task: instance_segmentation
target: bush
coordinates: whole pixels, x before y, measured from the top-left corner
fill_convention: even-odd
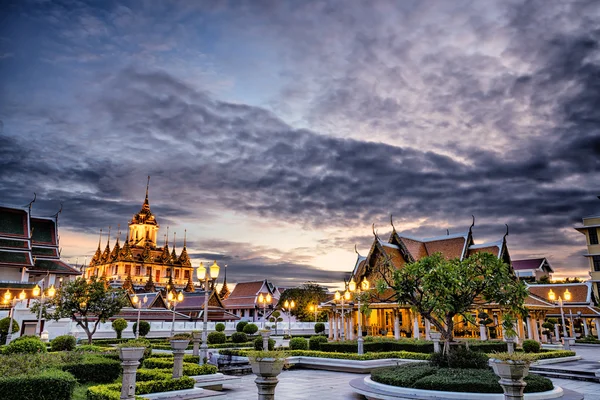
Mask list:
[[[376,339],[372,337],[368,337],[369,340],[364,342],[364,352],[382,352],[403,351],[421,353],[433,353],[433,343],[428,341],[408,339],[397,340],[391,339]],[[356,341],[345,341],[341,342],[320,343],[320,347],[321,351],[331,352],[352,353],[356,353],[358,350],[358,345]]]
[[[217,323],[215,326],[215,330],[218,332],[222,332],[224,331],[226,327],[225,328],[225,324],[221,323]]]
[[[315,333],[319,334],[325,331],[325,324],[321,322],[317,322],[314,326]]]
[[[253,344],[255,350],[259,351],[263,350],[263,341],[262,337],[258,337],[254,340]],[[274,350],[275,344],[275,340],[270,338],[268,340],[268,350]]]
[[[25,399],[48,400],[70,400],[76,384],[76,379],[70,374],[66,372],[53,369],[48,369],[34,375],[24,375],[0,378],[0,392],[3,400],[21,400]]]
[[[535,360],[547,359],[558,358],[575,356],[577,352],[565,350],[558,350],[556,351],[547,351],[533,354]]]
[[[243,332],[244,327],[249,323],[246,321],[241,321],[237,323],[236,327],[236,331],[239,332]]]
[[[290,350],[308,350],[308,343],[306,339],[298,337],[294,338],[292,338],[289,343],[289,346]]]
[[[529,353],[539,353],[541,348],[540,343],[534,340],[524,340],[522,345],[523,349],[524,352]]]
[[[120,361],[114,360],[98,355],[87,355],[82,362],[71,363],[60,366],[61,369],[72,374],[81,383],[91,382],[102,383],[112,383],[118,378],[121,373],[121,366]]]
[[[140,321],[140,325],[139,336],[144,337],[150,332],[150,323],[149,323],[146,321]],[[135,334],[137,327],[137,323],[136,321],[133,325],[133,332],[135,336]]]
[[[10,318],[8,317],[4,317],[6,318],[0,319],[0,344],[5,344],[8,333],[8,331],[10,323]],[[20,329],[19,324],[13,319],[12,329],[11,333],[15,333],[19,331]]]
[[[62,335],[57,337],[51,341],[51,351],[71,351],[75,349],[76,345],[76,340],[74,336],[68,335]]]
[[[312,336],[309,340],[309,349],[312,350],[319,351],[321,343],[326,343],[328,342],[328,338],[326,336],[322,336],[318,335],[320,336]]]
[[[126,320],[122,318],[117,318],[119,319],[115,319],[112,323],[112,327],[115,332],[116,332],[117,338],[117,339],[121,339],[122,332],[127,326],[128,325]]]
[[[468,346],[469,350],[488,353],[497,352],[507,352],[508,348],[507,343],[502,341],[468,341]]]
[[[207,342],[210,344],[221,344],[226,342],[227,338],[225,333],[216,331],[214,332],[210,332],[207,337]]]
[[[243,343],[248,341],[247,335],[245,333],[241,332],[237,331],[239,332],[234,332],[231,336],[231,341],[235,343]]]
[[[254,335],[258,330],[258,326],[252,323],[245,325],[243,329],[243,332],[249,335]]]
[[[6,347],[5,354],[29,353],[31,354],[40,353],[44,353],[47,351],[46,344],[41,341],[37,336],[23,336],[18,338],[13,341]]]
[[[195,384],[195,379],[185,376],[177,379],[155,380],[136,383],[136,395],[140,395],[157,392],[163,392],[188,389],[193,388]],[[112,384],[93,386],[89,387],[86,396],[87,400],[119,400],[120,398],[121,384],[117,383],[118,384]]]
[[[434,374],[438,369],[426,363],[417,363],[415,364],[410,364],[410,367],[406,366],[401,366],[397,367],[376,369],[371,372],[371,379],[376,382],[389,385],[411,388],[417,380],[429,375]]]
[[[485,353],[469,350],[462,346],[458,346],[454,348],[451,348],[448,354],[438,353],[432,354],[430,361],[433,366],[446,368],[483,369],[488,369],[488,357]]]

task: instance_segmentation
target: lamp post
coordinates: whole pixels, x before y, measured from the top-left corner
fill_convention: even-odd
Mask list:
[[[369,290],[370,285],[365,276],[358,287],[352,278],[348,286],[350,292],[355,292],[358,300],[358,354],[360,355],[364,354],[364,340],[362,336],[362,327],[361,304],[361,296],[362,292]]]
[[[173,292],[169,292],[167,296],[168,302],[173,305],[172,306],[172,323],[170,335],[173,337],[174,333],[175,311],[177,304],[183,301],[184,297],[182,292],[179,292],[176,297]],[[138,310],[138,321],[139,319],[139,314],[140,310]],[[138,323],[138,327],[139,329],[139,325]]]
[[[260,304],[262,304],[263,310],[263,322],[262,326],[264,330],[265,327],[266,319],[266,310],[267,304],[271,303],[272,299],[272,298],[269,292],[265,297],[261,292],[258,298],[259,305]]]
[[[342,317],[342,328],[341,337],[343,342],[345,339],[345,313],[344,308],[345,300],[350,300],[351,296],[349,291],[345,290],[343,297],[339,292],[340,291],[336,291],[335,296],[335,300],[337,301],[341,301],[341,305],[342,307],[341,311]]]
[[[558,302],[560,307],[561,315],[563,330],[563,335],[566,339],[568,337],[566,328],[564,315],[563,308],[563,301],[561,297],[559,296]]]
[[[314,321],[316,324],[317,320],[318,305],[310,305],[309,308],[310,311],[313,312],[314,312]]]
[[[38,316],[36,326],[36,335],[41,336],[41,316],[43,307],[45,303],[46,298],[46,294],[44,289],[39,287],[37,283],[32,292],[33,297],[37,297],[41,294],[40,302],[40,306],[38,312]],[[53,284],[47,291],[47,297],[51,298],[55,296],[56,290]],[[44,283],[41,284],[44,286]]]
[[[8,289],[4,296],[5,303],[11,302],[10,316],[10,320],[9,324],[7,337],[6,342],[6,346],[10,343],[12,339],[12,328],[14,317],[14,311],[17,301],[22,301],[26,299],[26,295],[23,289],[18,298],[11,299],[12,295]]]
[[[208,291],[209,275],[213,282],[217,279],[220,268],[215,260],[214,263],[208,268],[201,263],[197,269],[197,276],[200,282],[204,282],[205,299],[204,300],[203,325],[202,338],[202,343],[200,347],[200,364],[205,364],[208,354],[207,334],[208,314]]]
[[[294,300],[288,301],[287,299],[284,303],[284,307],[287,311],[288,317],[288,329],[290,338],[292,336],[291,331],[291,308],[292,310],[295,306],[295,304]]]
[[[147,302],[147,298],[148,297],[144,296],[142,301],[140,301],[138,296],[135,294],[132,300],[133,303],[136,308],[138,308],[138,312],[137,319],[135,337],[137,339],[139,338],[140,322],[140,317],[141,313],[142,303],[145,305]],[[171,335],[173,334],[172,332]]]

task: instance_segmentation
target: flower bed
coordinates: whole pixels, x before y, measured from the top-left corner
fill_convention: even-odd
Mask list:
[[[424,363],[380,369],[372,372],[371,377],[373,381],[388,385],[418,389],[455,392],[488,393],[503,393],[502,388],[498,382],[499,378],[491,369],[472,369],[438,368]],[[530,375],[525,378],[526,385],[525,393],[545,392],[554,389],[551,380],[537,375]]]

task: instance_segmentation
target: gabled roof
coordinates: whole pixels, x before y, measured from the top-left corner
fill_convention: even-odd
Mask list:
[[[52,218],[31,217],[30,221],[32,233],[32,240],[34,244],[57,245],[56,226],[56,221]]]
[[[273,298],[272,304],[276,304],[279,297],[279,292],[266,280],[261,281],[245,282],[237,283],[234,289],[228,298],[222,301],[226,309],[239,308],[254,308],[255,305],[258,305],[258,297],[260,293],[267,294],[265,293],[270,293]]]
[[[29,216],[28,209],[24,208],[17,208],[0,206],[0,237],[19,237],[28,239],[30,231],[29,226]]]
[[[554,272],[546,258],[536,258],[532,259],[514,260],[513,259],[512,263],[514,271],[534,270],[538,270],[543,271],[544,269],[550,272]]]
[[[68,264],[60,260],[56,259],[51,259],[41,258],[37,257],[35,261],[35,265],[29,268],[29,272],[50,272],[54,274],[79,275],[81,275],[81,272],[72,267]]]
[[[584,304],[591,304],[591,286],[590,282],[585,282],[581,283],[561,284],[527,284],[529,292],[545,300],[550,301],[548,297],[550,290],[552,290],[557,300],[559,297],[563,299],[564,304],[571,304],[575,303]],[[564,300],[566,289],[571,293],[571,300],[569,301]]]

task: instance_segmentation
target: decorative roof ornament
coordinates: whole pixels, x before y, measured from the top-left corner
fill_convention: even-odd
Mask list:
[[[396,231],[393,221],[393,214],[390,214],[390,223],[393,229],[393,232],[397,232]]]
[[[355,252],[360,258],[361,256],[357,249],[357,245],[355,243],[354,250]]]
[[[150,274],[148,280],[145,285],[144,287],[144,291],[147,292],[155,292],[156,290],[155,285],[153,281],[152,274]]]
[[[148,262],[152,261],[152,255],[150,249],[150,244],[147,240],[143,251],[141,255],[143,261]]]
[[[227,265],[226,263],[224,273],[224,280],[223,285],[218,295],[221,300],[224,300],[228,298],[231,292],[230,291],[227,285],[226,277]]]
[[[505,224],[506,228],[506,232],[503,238],[503,241],[505,241],[507,236],[509,235],[509,228],[508,224]]]
[[[111,227],[109,225],[109,229],[107,239],[107,243],[104,251],[101,257],[100,262],[103,264],[107,263],[110,259],[110,255],[111,251],[110,246],[110,231]]]
[[[173,247],[173,249],[171,255],[171,263],[177,263],[178,259],[175,248],[176,242],[176,232],[174,232]]]
[[[141,224],[158,225],[154,216],[150,210],[149,199],[148,195],[149,191],[149,186],[150,176],[148,176],[147,188],[146,189],[145,199],[141,209],[138,213],[133,216],[131,223],[134,224]]]
[[[101,249],[101,245],[102,229],[100,229],[99,241],[97,249],[94,255],[90,261],[90,262],[89,266],[92,267],[96,265],[100,262],[102,254]]]
[[[192,274],[190,273],[188,276],[188,280],[185,288],[184,289],[185,292],[189,292],[191,293],[195,292],[195,289],[192,278]]]
[[[128,292],[128,293],[133,294],[134,292],[133,282],[130,274],[128,274],[124,282],[123,283],[122,288]]]
[[[126,240],[119,254],[119,259],[122,260],[129,261],[133,261],[134,257],[129,244],[129,240]]]
[[[474,227],[475,223],[475,217],[476,216],[472,215],[472,223],[470,227],[469,228],[469,234],[473,233],[472,232],[472,228]]]
[[[118,230],[118,234],[116,240],[115,246],[114,246],[110,256],[110,260],[111,262],[116,261],[119,259],[120,255],[120,250],[121,250],[119,241],[120,237],[120,230]],[[120,227],[120,226],[121,225],[117,226]]]
[[[186,245],[186,240],[187,230],[185,230],[184,233],[184,243],[182,251],[180,255],[179,256],[178,261],[182,266],[191,267],[191,260],[187,252]]]

